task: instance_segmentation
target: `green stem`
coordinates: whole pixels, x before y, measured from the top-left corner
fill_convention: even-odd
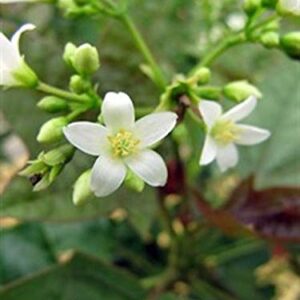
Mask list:
[[[54,87],[42,82],[41,81],[37,87],[37,90],[43,92],[47,94],[53,95],[73,102],[82,103],[86,103],[89,101],[89,97],[88,97],[84,95],[78,95],[61,89]]]
[[[190,75],[193,75],[199,68],[211,65],[212,63],[228,49],[239,44],[243,43],[248,42],[248,37],[255,31],[263,27],[272,22],[280,19],[281,18],[276,15],[274,15],[255,25],[251,26],[251,24],[250,23],[249,28],[244,28],[246,29],[236,33],[235,33],[229,36],[223,40],[212,49],[208,53],[202,60],[199,64],[194,67],[190,73]]]
[[[196,73],[199,68],[203,67],[208,66],[218,57],[222,54],[228,49],[233,46],[241,43],[246,42],[246,37],[243,33],[239,33],[237,34],[231,35],[223,40],[216,46],[210,51],[208,51],[208,53],[202,60],[199,64],[194,67],[190,73],[192,75]]]
[[[124,13],[119,16],[119,18],[124,24],[130,32],[137,47],[143,55],[147,63],[148,63],[152,70],[154,77],[155,83],[163,90],[165,89],[166,85],[166,81],[162,72],[160,68],[156,62],[150,50],[144,40],[141,34],[135,25],[132,20],[128,15]]]

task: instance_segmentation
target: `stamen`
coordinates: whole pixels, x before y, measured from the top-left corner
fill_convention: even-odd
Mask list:
[[[220,144],[225,146],[235,141],[239,138],[240,130],[232,121],[228,120],[221,120],[223,121],[218,121],[213,127],[210,134],[211,134],[214,139]]]
[[[108,136],[109,141],[110,141],[112,152],[115,157],[119,157],[121,158],[126,157],[132,154],[137,151],[137,146],[140,142],[139,140],[134,137],[133,133],[130,132],[123,129],[121,129],[118,133],[113,136]]]

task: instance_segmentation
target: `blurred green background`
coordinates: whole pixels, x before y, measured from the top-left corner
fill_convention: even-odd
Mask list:
[[[91,300],[146,299],[146,292],[140,280],[163,272],[167,259],[168,245],[164,245],[156,198],[158,192],[148,187],[141,195],[124,189],[105,199],[93,199],[84,206],[76,207],[71,202],[72,185],[79,174],[91,166],[93,159],[77,151],[75,158],[65,169],[55,184],[46,191],[34,193],[26,179],[16,176],[1,197],[0,204],[1,231],[0,246],[0,298],[4,300],[37,299]],[[254,173],[256,187],[300,186],[300,83],[300,65],[277,50],[267,50],[258,45],[243,45],[229,51],[213,65],[213,81],[218,84],[245,78],[256,84],[265,95],[248,123],[267,128],[272,131],[272,138],[260,146],[241,150],[241,159],[238,168],[232,175],[242,178]],[[0,6],[1,30],[10,36],[20,24],[31,22],[37,25],[37,29],[22,40],[22,48],[28,62],[44,81],[63,88],[67,87],[70,74],[61,59],[64,46],[69,40],[78,45],[87,41],[96,45],[100,53],[102,66],[95,79],[99,84],[99,94],[104,95],[108,91],[126,91],[136,103],[146,105],[159,102],[159,93],[152,83],[142,74],[139,68],[142,58],[135,48],[129,35],[119,22],[103,17],[93,18],[64,19],[58,10],[47,4],[26,5],[17,4],[9,6]],[[266,299],[300,299],[299,289],[289,298],[288,292],[282,292],[271,275],[267,275],[270,285],[260,285],[256,275],[257,268],[267,263],[271,256],[272,242],[249,237],[226,237],[217,227],[198,231],[197,243],[192,245],[199,256],[199,266],[195,266],[200,275],[188,280],[184,275],[161,295],[161,300],[186,299],[215,300],[220,299],[262,300]],[[131,1],[130,12],[169,79],[177,73],[185,73],[193,67],[208,47],[221,35],[228,31],[228,16],[241,13],[239,1],[182,1],[178,0],[158,1]],[[40,127],[50,116],[39,111],[35,105],[42,95],[28,90],[8,90],[0,93],[0,110],[11,126],[11,131],[23,140],[32,159],[42,150],[35,137]],[[202,180],[204,171],[200,174],[196,168],[202,140],[195,138],[193,142],[193,153],[188,161],[189,169],[197,185],[203,187]],[[299,20],[292,20],[284,24],[283,30],[299,29]],[[299,287],[300,279],[290,270],[285,270],[291,279],[289,283]],[[299,246],[295,245],[288,248],[295,258],[299,252]],[[214,195],[210,195],[211,202],[216,206],[220,200]],[[202,135],[192,127],[192,136]],[[295,229],[300,237],[300,221]],[[213,167],[210,172],[218,174]]]

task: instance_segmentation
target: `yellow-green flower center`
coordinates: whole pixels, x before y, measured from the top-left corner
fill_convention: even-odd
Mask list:
[[[137,151],[137,145],[141,142],[136,138],[134,137],[133,133],[130,132],[123,129],[121,129],[118,133],[112,136],[108,136],[109,142],[110,140],[111,148],[112,152],[115,157],[119,157],[121,158],[126,157],[132,154]]]
[[[220,144],[225,146],[235,141],[239,138],[240,130],[236,125],[236,124],[229,120],[221,120],[216,122],[216,123],[212,128],[210,133],[213,138]]]

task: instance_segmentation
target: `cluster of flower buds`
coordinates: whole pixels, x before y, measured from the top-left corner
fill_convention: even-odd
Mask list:
[[[76,74],[71,77],[69,86],[72,92],[79,94],[88,93],[92,88],[90,80],[90,76],[94,74],[98,70],[100,66],[100,60],[99,55],[97,49],[89,44],[84,44],[77,47],[73,43],[68,43],[65,48],[63,58],[66,63],[70,67],[74,70]]]
[[[47,188],[51,184],[52,184],[57,177],[61,172],[66,164],[72,159],[74,152],[74,148],[68,144],[64,144],[50,151],[45,153],[43,152],[39,154],[37,159],[30,162],[29,161],[30,165],[20,172],[20,175],[28,177],[32,183],[34,191],[39,191]]]
[[[279,29],[279,19],[272,22],[266,23],[260,30],[250,37],[252,41],[261,43],[265,47],[269,49],[274,48],[280,49],[287,55],[291,58],[299,60],[300,54],[300,31],[291,32],[280,36]],[[264,9],[270,9],[275,11],[278,14],[276,15],[285,17],[291,16],[300,17],[300,0],[244,0],[244,10],[248,15],[250,20],[257,15]]]
[[[72,103],[74,102],[55,96],[47,96],[43,98],[38,102],[37,106],[41,109],[49,113],[66,113],[65,115],[53,118],[42,125],[38,134],[37,139],[40,143],[55,143],[60,141],[63,137],[63,129],[72,119],[72,112],[77,112],[75,111],[83,112],[91,108],[97,100],[95,94],[96,94],[91,81],[91,76],[100,68],[100,61],[97,49],[89,44],[84,44],[78,47],[71,43],[67,43],[63,56],[64,61],[69,65],[76,74],[71,76],[69,88],[75,94],[83,95],[86,94],[86,100],[85,98],[80,102]]]
[[[57,6],[63,11],[65,16],[68,17],[72,17],[70,18],[81,16],[89,16],[94,15],[98,13],[99,6],[101,6],[101,2],[97,3],[97,1],[87,0],[58,0]]]
[[[300,16],[300,0],[244,0],[243,5],[244,11],[250,16],[254,15],[258,11],[263,8],[271,9],[275,9],[279,15],[284,16]]]

